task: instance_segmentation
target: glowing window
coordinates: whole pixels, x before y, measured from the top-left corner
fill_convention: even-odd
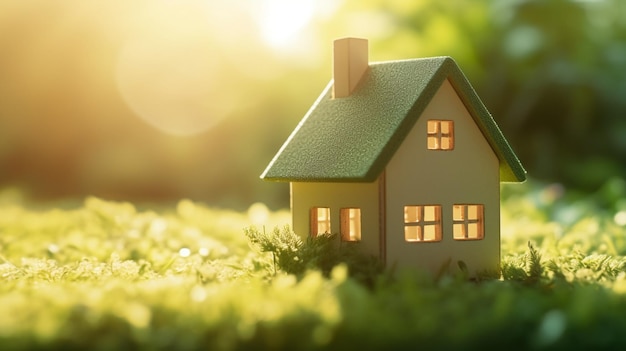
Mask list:
[[[312,237],[316,237],[319,234],[331,233],[330,208],[324,207],[313,207],[310,212],[310,233]]]
[[[409,242],[432,242],[441,240],[442,225],[441,220],[441,205],[415,205],[413,206],[404,206],[405,240]]]
[[[340,211],[340,219],[341,229],[340,227],[341,239],[344,241],[352,241],[352,242],[361,240],[361,212],[359,208],[342,208]]]
[[[484,238],[484,206],[477,204],[455,204],[453,207],[453,238],[456,240],[479,240]]]
[[[447,120],[427,120],[427,148],[430,150],[454,150],[454,126],[453,121]]]

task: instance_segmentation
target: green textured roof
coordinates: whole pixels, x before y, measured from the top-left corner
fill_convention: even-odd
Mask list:
[[[348,97],[332,99],[332,80],[277,153],[261,176],[264,180],[291,181],[357,182],[374,181],[381,173],[445,79],[449,80],[498,157],[500,165],[500,179],[504,182],[520,182],[526,180],[526,172],[487,110],[454,60],[448,56],[430,58],[372,63],[354,92]]]

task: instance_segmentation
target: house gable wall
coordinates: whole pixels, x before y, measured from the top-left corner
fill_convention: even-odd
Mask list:
[[[379,238],[379,181],[369,183],[332,183],[310,182],[291,182],[291,199],[292,223],[294,232],[304,239],[309,235],[310,221],[309,217],[310,209],[314,207],[330,207],[331,221],[331,231],[339,234],[340,226],[340,208],[361,208],[361,241],[356,243],[363,253],[378,256],[380,247]]]
[[[399,267],[424,268],[436,273],[449,258],[451,269],[457,269],[457,261],[463,261],[472,272],[497,269],[500,261],[500,225],[499,168],[498,159],[448,80],[446,79],[386,167],[386,237],[385,241],[387,265],[395,264]],[[441,205],[442,231],[442,240],[437,242],[406,242],[404,236],[404,205]],[[454,240],[452,232],[452,208],[454,204],[484,204],[484,239],[468,241]],[[454,151],[427,150],[427,123],[429,119],[454,120]]]

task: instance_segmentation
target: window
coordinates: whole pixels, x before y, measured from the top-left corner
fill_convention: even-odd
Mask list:
[[[416,205],[414,206],[404,206],[404,213],[405,235],[405,240],[409,242],[432,242],[441,240],[441,205]]]
[[[453,121],[447,120],[427,120],[427,148],[430,150],[453,150],[454,146],[454,126]]]
[[[352,242],[361,240],[361,212],[359,208],[342,208],[340,211],[340,219],[341,229],[340,227],[341,237],[342,241],[350,241]]]
[[[455,204],[453,207],[453,238],[456,240],[479,240],[484,238],[484,205],[468,204]]]
[[[313,207],[310,212],[310,233],[312,237],[316,237],[319,234],[327,233],[331,233],[330,208],[324,207]]]

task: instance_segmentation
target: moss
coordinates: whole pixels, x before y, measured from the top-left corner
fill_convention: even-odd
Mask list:
[[[246,215],[237,212],[213,209],[188,201],[159,212],[137,210],[133,205],[90,199],[74,210],[33,211],[23,207],[4,205],[0,210],[0,316],[0,350],[96,349],[175,350],[262,350],[413,349],[417,348],[470,350],[490,348],[547,350],[620,349],[625,347],[626,263],[623,229],[614,219],[614,213],[601,211],[592,200],[568,202],[566,198],[543,197],[547,188],[531,184],[522,185],[524,191],[512,193],[504,190],[501,278],[495,280],[491,271],[484,280],[468,281],[463,275],[431,277],[418,271],[394,271],[391,267],[381,275],[377,262],[359,254],[352,246],[340,246],[334,235],[301,242],[285,228],[265,232],[266,238],[245,237],[242,228],[250,225]],[[271,213],[272,222],[288,221],[287,217]],[[568,222],[558,221],[566,213],[570,216]]]

